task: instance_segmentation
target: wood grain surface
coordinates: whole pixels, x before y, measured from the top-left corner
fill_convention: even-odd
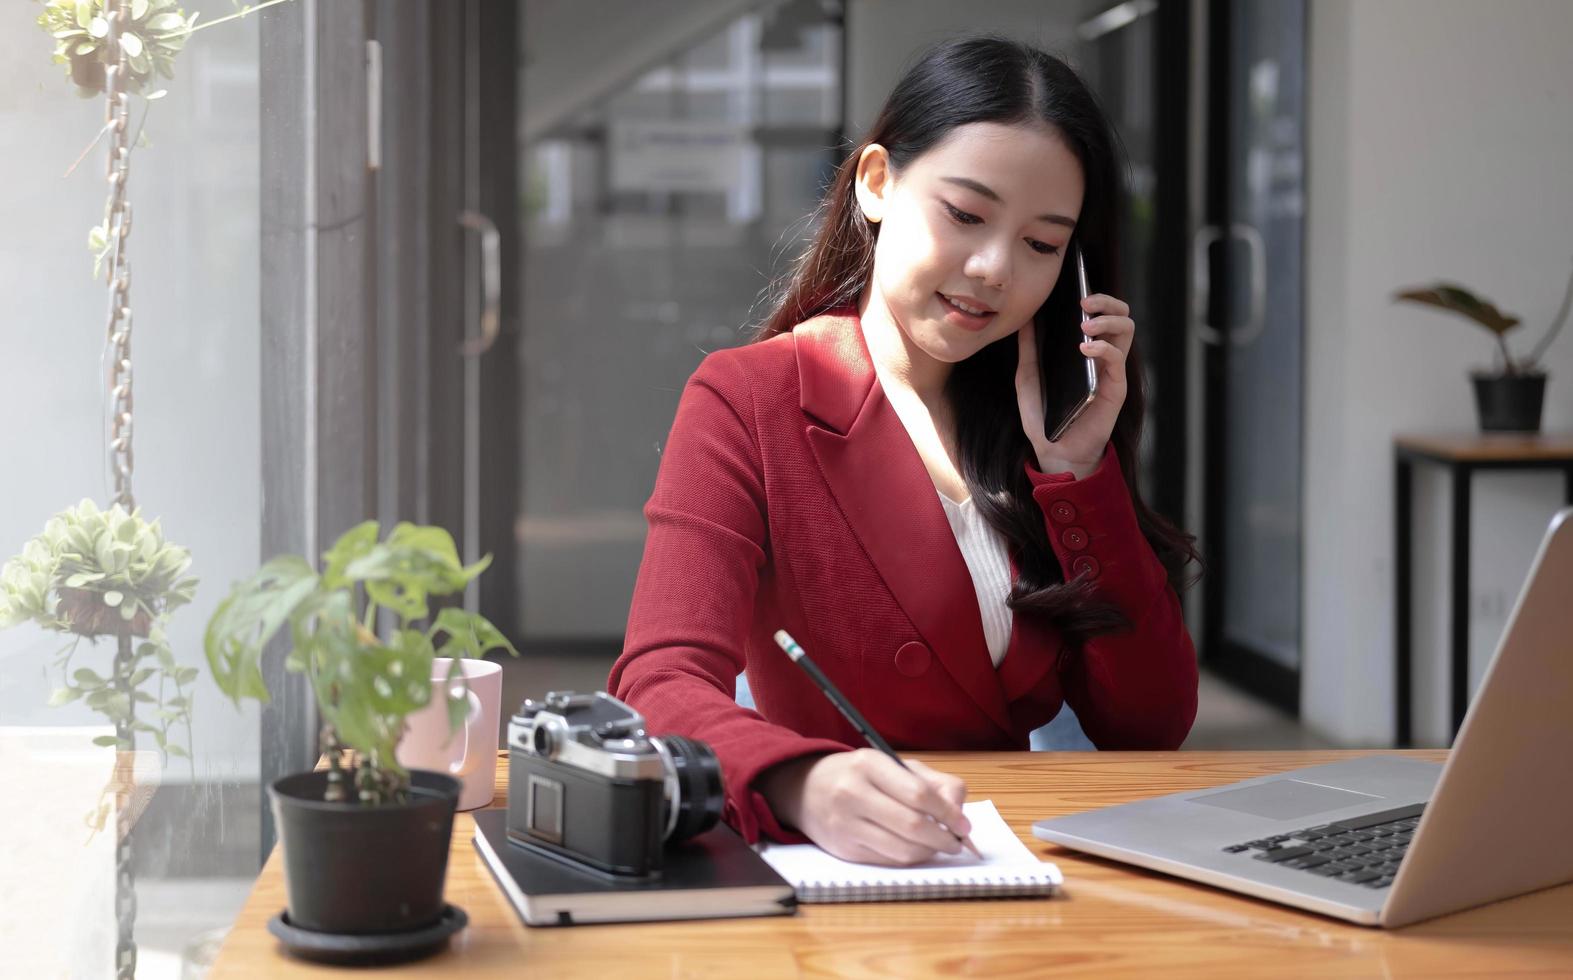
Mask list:
[[[1573,433],[1492,433],[1472,432],[1468,433],[1399,434],[1394,437],[1395,445],[1433,458],[1463,462],[1542,462],[1573,461]]]
[[[1573,884],[1390,931],[1357,926],[1068,851],[1032,838],[1030,826],[1036,819],[1368,754],[1361,751],[1298,752],[1060,753],[921,753],[917,757],[966,779],[972,799],[990,799],[1035,854],[1059,864],[1067,880],[1061,896],[1051,899],[802,906],[794,917],[532,929],[520,923],[472,849],[473,820],[457,815],[446,898],[469,912],[470,924],[441,955],[388,971],[423,976],[753,978],[786,977],[881,977],[1208,976],[1573,976]],[[218,958],[212,977],[345,977],[346,971],[294,961],[267,933],[265,923],[286,904],[278,850],[274,850]],[[1394,753],[1441,762],[1445,750]],[[501,792],[507,772],[505,756],[498,768]]]

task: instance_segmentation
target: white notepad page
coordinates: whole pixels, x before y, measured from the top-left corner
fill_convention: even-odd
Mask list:
[[[937,898],[1010,897],[1052,894],[1064,880],[1056,864],[1039,860],[1008,827],[990,799],[965,804],[963,810],[971,824],[971,839],[983,855],[981,859],[964,850],[957,854],[939,854],[932,860],[919,865],[897,868],[840,860],[812,844],[765,844],[759,850],[764,859],[796,889],[801,902],[874,901]]]

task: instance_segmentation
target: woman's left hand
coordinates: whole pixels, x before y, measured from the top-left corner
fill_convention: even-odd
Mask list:
[[[1091,474],[1101,459],[1127,392],[1125,364],[1135,330],[1126,302],[1105,294],[1092,294],[1080,304],[1093,317],[1080,327],[1091,340],[1080,345],[1077,354],[1094,359],[1099,380],[1094,401],[1055,443],[1047,441],[1034,325],[1030,322],[1018,331],[1019,357],[1015,384],[1022,425],[1035,453],[1039,470],[1044,473],[1071,471],[1078,480]]]

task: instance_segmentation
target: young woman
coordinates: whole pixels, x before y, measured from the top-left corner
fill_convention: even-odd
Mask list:
[[[1127,303],[1101,292],[1080,303],[1071,244],[1082,250],[1095,289],[1114,282],[1118,158],[1110,128],[1084,83],[1060,60],[1004,38],[972,37],[936,46],[898,83],[864,143],[839,171],[822,208],[820,229],[754,344],[709,354],[685,388],[646,514],[650,527],[622,652],[608,687],[644,714],[652,732],[677,732],[709,742],[724,768],[727,818],[747,838],[809,839],[844,859],[904,865],[958,849],[950,830],[966,834],[963,782],[910,761],[910,773],[866,744],[771,637],[785,628],[896,749],[1018,749],[1067,702],[1099,748],[1177,748],[1194,720],[1197,668],[1176,593],[1192,540],[1146,508],[1131,481],[1143,410],[1142,380]],[[1038,358],[1072,377],[1091,356],[1100,376],[1096,401],[1056,443],[1046,438]],[[736,676],[746,668],[758,711],[735,704]],[[1035,322],[1065,341],[1036,349]]]

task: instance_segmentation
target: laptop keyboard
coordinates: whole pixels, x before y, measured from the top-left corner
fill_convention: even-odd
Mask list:
[[[1327,878],[1382,889],[1391,885],[1424,809],[1424,803],[1404,807],[1308,828],[1299,831],[1223,847],[1224,852],[1246,854],[1253,858]]]

